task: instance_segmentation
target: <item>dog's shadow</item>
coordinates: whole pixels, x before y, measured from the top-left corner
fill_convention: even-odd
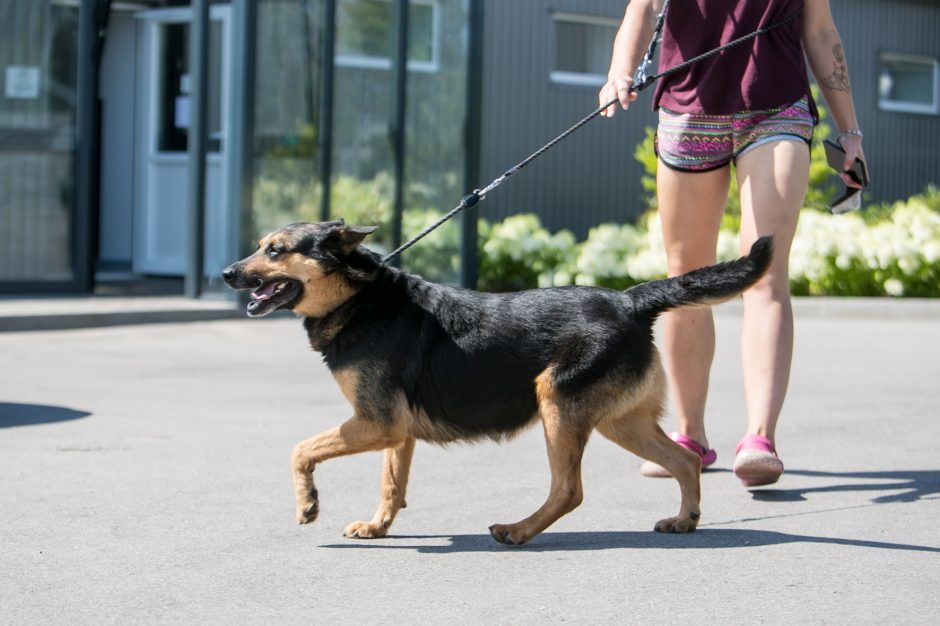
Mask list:
[[[940,553],[940,547],[925,546],[909,544],[791,534],[762,530],[708,528],[685,535],[670,535],[647,531],[544,532],[524,546],[511,547],[498,544],[486,533],[471,535],[398,535],[378,540],[350,540],[346,543],[321,545],[322,548],[344,549],[412,550],[421,553],[439,554],[473,552],[504,552],[517,550],[526,552],[581,551],[593,551],[613,549],[681,549],[685,550],[706,549],[751,548],[792,543],[830,544],[865,548]]]
[[[940,547],[865,540],[790,534],[778,532],[735,528],[716,528],[731,523],[751,522],[807,513],[778,513],[765,516],[704,525],[690,535],[666,535],[654,532],[623,531],[573,532],[544,532],[524,546],[510,547],[499,545],[486,533],[470,535],[398,535],[378,540],[351,540],[345,543],[322,545],[323,548],[412,550],[421,553],[501,552],[516,550],[538,552],[625,549],[689,549],[750,548],[791,543],[812,543],[892,550],[940,553]],[[925,499],[935,499],[940,493],[940,470],[879,471],[863,472],[829,472],[806,470],[787,470],[787,475],[831,479],[833,484],[792,489],[761,489],[750,492],[755,500],[775,502],[805,502],[807,494],[846,492],[889,492],[878,495],[862,506],[896,503],[910,503]]]

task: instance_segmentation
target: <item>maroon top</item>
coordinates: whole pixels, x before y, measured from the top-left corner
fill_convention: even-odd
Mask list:
[[[675,112],[725,115],[748,110],[762,110],[788,105],[805,96],[809,97],[812,114],[818,120],[818,114],[811,97],[801,39],[803,0],[673,0],[667,9],[660,54],[660,71],[793,15],[793,20],[769,32],[695,64],[686,70],[659,80],[653,99],[653,109],[663,106]]]

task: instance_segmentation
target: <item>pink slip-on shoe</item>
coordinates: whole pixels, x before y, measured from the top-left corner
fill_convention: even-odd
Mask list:
[[[760,435],[748,435],[741,440],[736,449],[736,456],[732,468],[734,473],[746,487],[755,487],[775,483],[784,471],[784,465],[777,455],[775,448],[768,438]]]
[[[677,432],[669,433],[670,438],[681,446],[697,454],[702,460],[702,470],[715,463],[717,459],[717,454],[715,450],[706,448],[694,440]],[[649,477],[671,477],[671,474],[664,468],[658,464],[651,461],[644,461],[640,468],[643,475]]]

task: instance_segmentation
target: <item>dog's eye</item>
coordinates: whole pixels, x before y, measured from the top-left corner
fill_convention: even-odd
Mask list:
[[[272,260],[277,258],[281,252],[281,250],[274,248],[272,248],[267,251],[267,256]]]

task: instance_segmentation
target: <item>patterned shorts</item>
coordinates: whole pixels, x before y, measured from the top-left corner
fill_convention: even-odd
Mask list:
[[[791,105],[762,111],[746,111],[729,115],[686,114],[673,112],[661,107],[655,145],[656,153],[666,166],[681,171],[706,171],[722,167],[733,161],[752,148],[775,140],[798,138],[810,143],[815,122],[810,110],[808,101],[805,97]]]

